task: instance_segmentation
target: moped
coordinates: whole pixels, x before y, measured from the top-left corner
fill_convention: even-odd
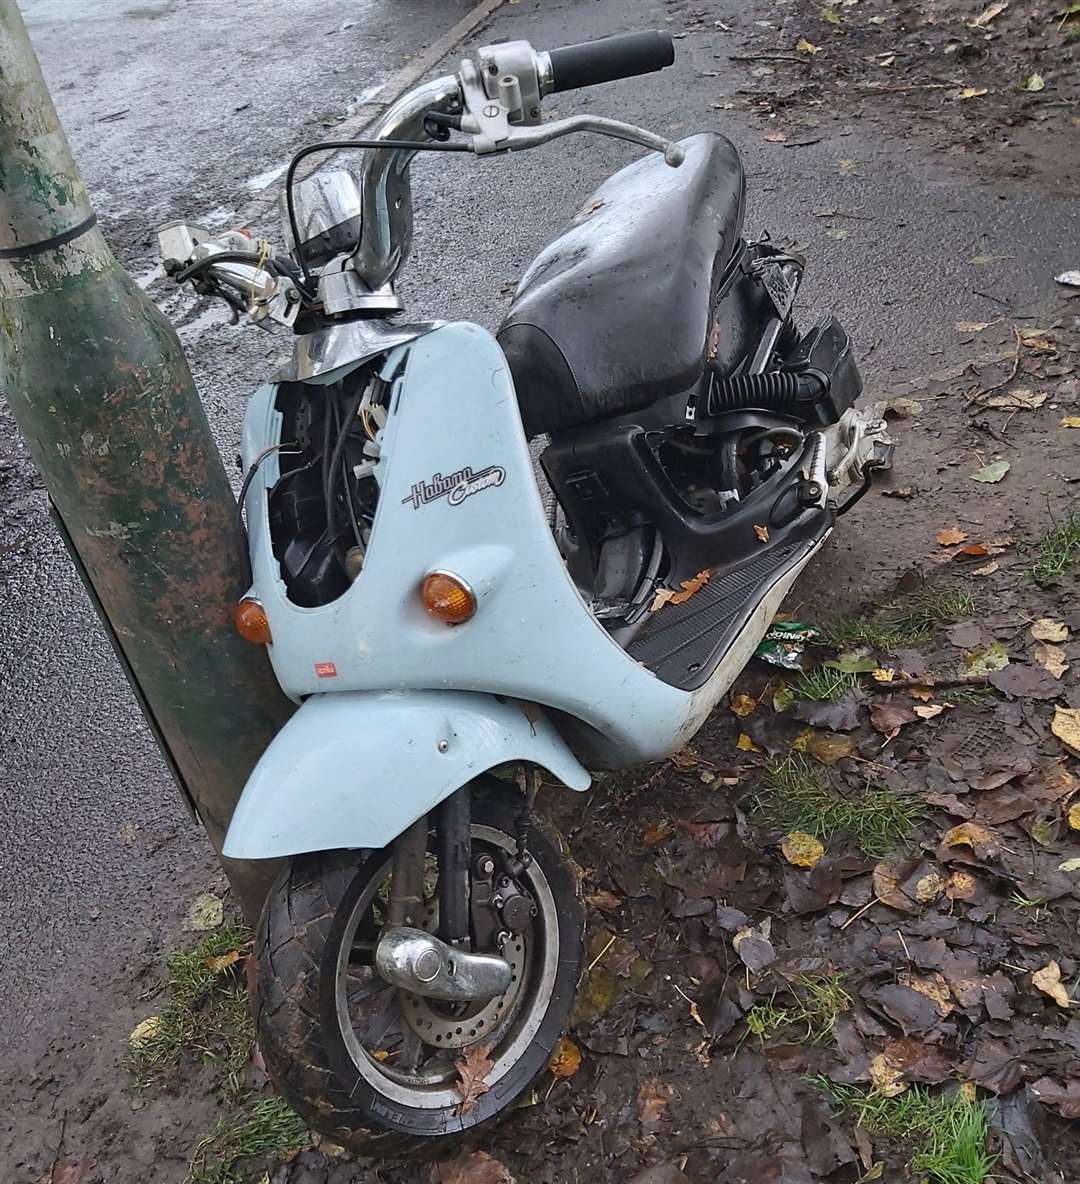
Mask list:
[[[522,40],[480,48],[455,74],[422,84],[388,108],[368,139],[310,145],[285,174],[288,252],[236,230],[215,237],[196,225],[173,223],[158,232],[167,272],[262,324],[277,322],[296,334],[292,361],[249,400],[242,447],[251,586],[236,608],[237,629],[266,650],[284,692],[300,705],[254,768],[227,831],[226,856],[286,861],[266,903],[257,936],[256,1020],[265,1061],[277,1087],[312,1127],[359,1153],[400,1156],[427,1151],[506,1110],[544,1068],[569,1021],[583,967],[584,914],[575,867],[558,835],[534,807],[540,775],[583,792],[593,771],[658,761],[687,744],[748,660],[791,586],[893,451],[884,424],[853,407],[862,387],[847,333],[832,315],[802,333],[792,313],[805,261],[796,250],[743,236],[745,178],[735,147],[713,131],[672,142],[631,124],[585,115],[543,120],[544,96],[671,66],[675,53],[668,33],[644,32],[541,53]],[[404,323],[394,285],[413,233],[409,163],[421,149],[503,156],[581,132],[617,137],[650,150],[609,178],[527,270],[497,335],[469,323]],[[309,155],[341,147],[366,148],[359,177],[339,167],[296,178]]]

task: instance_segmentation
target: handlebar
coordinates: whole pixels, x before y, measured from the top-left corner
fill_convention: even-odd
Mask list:
[[[557,93],[657,71],[672,65],[676,56],[671,33],[657,30],[617,35],[551,50],[547,55],[550,62],[550,93]]]

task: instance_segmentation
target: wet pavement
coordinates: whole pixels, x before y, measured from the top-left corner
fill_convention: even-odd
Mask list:
[[[181,214],[222,226],[276,185],[290,149],[325,135],[411,54],[453,25],[469,5],[445,0],[319,0],[221,5],[179,1],[142,5],[45,0],[24,5],[30,30],[108,236],[132,274],[142,277],[179,327],[224,456],[234,455],[244,398],[287,350],[287,340],[228,325],[225,313],[174,295],[154,274],[152,227]],[[708,127],[729,133],[743,153],[749,180],[747,231],[797,237],[811,255],[803,307],[835,308],[857,337],[869,386],[885,394],[893,381],[943,369],[960,357],[954,321],[993,320],[1003,305],[1032,306],[1050,294],[1052,274],[1076,263],[1080,201],[981,180],[911,140],[891,139],[879,125],[819,109],[820,125],[804,147],[767,142],[760,117],[723,107],[746,81],[747,69],[728,58],[759,14],[754,5],[711,4],[732,32],[690,18],[703,5],[635,0],[526,0],[502,6],[480,38],[525,37],[541,48],[646,26],[681,32],[673,71],[548,100],[547,112],[612,114],[677,136]],[[107,989],[115,965],[168,934],[211,865],[197,831],[190,825],[45,513],[44,500],[4,412],[0,444],[0,809],[0,914],[5,918],[0,983],[0,1046],[32,1053]],[[629,145],[581,136],[515,159],[419,158],[414,169],[416,242],[401,288],[413,315],[497,321],[516,280],[537,250],[604,177],[637,154]],[[845,567],[842,541],[805,581],[799,599],[835,608],[888,586],[906,561],[884,537],[871,546],[871,568]],[[855,214],[841,239],[815,211],[829,207]],[[858,529],[873,537],[872,510],[859,508]],[[995,266],[970,260],[1004,256]]]

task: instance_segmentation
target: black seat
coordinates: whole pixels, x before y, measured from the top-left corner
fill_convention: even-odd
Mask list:
[[[527,434],[531,437],[640,408],[660,398],[693,388],[703,373],[710,312],[717,284],[741,234],[745,183],[741,162],[734,146],[718,133],[700,133],[681,141],[687,155],[680,168],[671,168],[654,152],[617,172],[595,191],[567,229],[541,252],[524,276],[497,336],[510,365]]]

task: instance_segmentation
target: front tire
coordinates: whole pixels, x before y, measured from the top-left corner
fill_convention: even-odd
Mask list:
[[[392,853],[389,849],[370,852],[361,860],[358,852],[326,852],[294,857],[279,876],[265,904],[256,939],[255,1019],[266,1067],[279,1091],[313,1129],[356,1153],[389,1157],[440,1153],[467,1130],[502,1113],[544,1069],[570,1017],[582,967],[584,916],[578,880],[558,832],[534,815],[529,847],[532,863],[523,878],[539,909],[528,930],[512,937],[507,954],[518,972],[505,997],[464,1010],[458,1018],[443,1006],[399,991],[379,979],[371,964]],[[521,798],[508,784],[484,777],[473,784],[472,825],[473,846],[512,850]],[[486,1042],[493,1067],[485,1079],[488,1090],[463,1109],[454,1062]],[[429,855],[428,887],[433,887],[433,856]]]

